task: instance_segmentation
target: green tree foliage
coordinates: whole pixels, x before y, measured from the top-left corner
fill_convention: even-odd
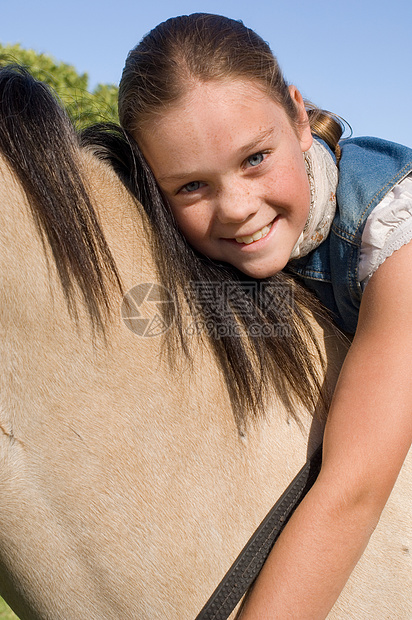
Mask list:
[[[33,50],[26,50],[18,44],[4,46],[0,43],[0,66],[12,63],[25,66],[35,78],[45,82],[54,89],[68,112],[77,129],[82,129],[96,122],[118,122],[117,107],[118,88],[113,84],[99,84],[91,93],[88,89],[88,73],[78,74],[74,67],[63,62],[59,62],[49,55],[37,53]]]
[[[0,620],[18,620],[18,618],[6,604],[2,598],[0,598]]]

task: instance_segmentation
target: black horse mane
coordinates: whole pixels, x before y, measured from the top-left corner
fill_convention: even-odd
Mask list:
[[[294,418],[293,394],[312,411],[326,405],[317,360],[325,367],[321,347],[308,315],[309,310],[328,324],[328,319],[310,293],[285,273],[279,273],[251,290],[252,282],[230,265],[217,264],[199,255],[189,246],[176,225],[152,173],[134,140],[118,126],[106,124],[89,129],[79,137],[66,114],[48,87],[32,78],[26,70],[16,66],[0,69],[0,149],[25,190],[44,247],[50,246],[71,315],[77,317],[79,292],[85,304],[93,327],[103,331],[111,310],[110,298],[113,288],[122,291],[120,277],[82,178],[79,157],[79,147],[86,146],[101,159],[107,160],[127,187],[143,205],[153,231],[151,242],[160,280],[174,295],[176,311],[175,328],[166,334],[172,353],[178,343],[189,356],[182,303],[188,303],[193,316],[198,315],[199,305],[196,290],[189,290],[188,283],[204,283],[223,288],[228,280],[234,292],[215,308],[214,326],[229,328],[224,335],[207,332],[206,336],[221,366],[233,405],[239,430],[247,428],[247,412],[256,420],[275,391],[283,399]],[[201,316],[206,320],[210,314],[210,304],[206,301],[201,304]],[[273,326],[282,326],[282,332],[273,332]]]
[[[165,316],[166,324],[173,322],[174,329],[168,330],[166,337],[173,358],[177,347],[191,357],[184,316],[199,317],[200,336],[208,340],[223,372],[239,429],[247,428],[247,412],[250,419],[257,419],[274,393],[281,398],[293,417],[297,418],[294,412],[293,394],[311,410],[325,411],[326,402],[321,384],[322,373],[318,373],[317,360],[325,371],[324,359],[318,339],[311,323],[308,312],[317,316],[326,324],[331,323],[312,294],[289,275],[282,271],[263,281],[253,280],[230,265],[209,260],[189,245],[176,224],[172,212],[135,140],[119,126],[111,124],[100,124],[88,128],[81,136],[82,145],[91,148],[95,155],[109,163],[129,190],[143,206],[150,224],[150,242],[159,279],[173,297],[174,316]],[[218,295],[218,303],[201,295],[202,287]],[[200,296],[196,286],[200,284]]]
[[[34,79],[26,69],[16,65],[0,68],[0,150],[21,183],[27,195],[33,217],[44,246],[50,246],[67,303],[72,316],[77,317],[76,293],[79,291],[85,303],[92,325],[104,331],[104,324],[110,312],[110,290],[114,286],[121,290],[121,282],[115,263],[105,239],[81,175],[78,158],[79,140],[74,127],[52,91],[44,84]]]

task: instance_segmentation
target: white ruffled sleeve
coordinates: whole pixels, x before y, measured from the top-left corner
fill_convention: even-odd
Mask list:
[[[366,222],[362,238],[359,267],[359,279],[363,289],[372,275],[383,262],[395,251],[412,240],[412,173],[394,187],[377,206],[373,209]]]

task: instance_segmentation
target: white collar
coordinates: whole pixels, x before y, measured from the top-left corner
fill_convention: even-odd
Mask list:
[[[336,210],[336,190],[338,182],[338,169],[329,151],[317,141],[313,140],[312,146],[304,155],[311,193],[311,204],[308,218],[304,229],[294,247],[291,254],[290,259],[301,258],[320,245],[329,233]]]

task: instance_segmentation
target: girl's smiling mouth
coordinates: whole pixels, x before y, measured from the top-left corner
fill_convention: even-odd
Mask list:
[[[272,228],[273,224],[278,220],[278,215],[273,221],[263,227],[252,234],[248,235],[239,236],[235,238],[227,238],[226,240],[234,242],[237,244],[245,246],[246,245],[250,245],[264,238],[268,235]]]
[[[240,244],[246,244],[248,245],[266,236],[269,232],[273,223],[273,222],[268,225],[265,226],[251,235],[248,235],[240,237],[236,237],[236,242]]]

